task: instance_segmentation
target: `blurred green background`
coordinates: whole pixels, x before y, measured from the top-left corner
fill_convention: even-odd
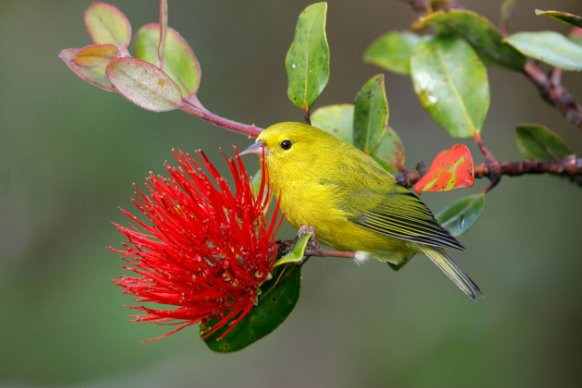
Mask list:
[[[110,281],[122,273],[120,256],[105,249],[109,244],[119,248],[122,238],[110,221],[127,224],[117,206],[132,210],[133,182],[142,185],[148,172],[164,173],[163,161],[171,159],[171,148],[204,149],[223,173],[227,170],[217,148],[246,147],[252,140],[210,125],[180,111],[154,113],[142,110],[117,94],[105,92],[80,80],[56,56],[63,49],[91,44],[81,17],[90,0],[4,0],[0,2],[0,298],[0,387],[299,387],[582,387],[582,260],[581,253],[582,189],[556,177],[541,176],[506,178],[489,194],[483,219],[461,240],[467,249],[453,256],[482,288],[486,297],[475,303],[466,297],[428,260],[419,256],[397,274],[378,262],[359,266],[343,259],[314,257],[304,269],[303,297],[290,317],[277,331],[241,352],[225,355],[210,352],[193,327],[153,343],[139,343],[168,331],[166,327],[126,322],[132,300]],[[302,112],[287,100],[284,58],[293,36],[297,16],[310,1],[171,1],[169,22],[192,46],[202,67],[201,101],[212,111],[227,118],[264,127],[280,121],[302,121]],[[331,82],[315,106],[352,102],[360,86],[381,70],[361,62],[364,48],[385,31],[406,29],[416,16],[408,5],[396,0],[330,0],[328,16],[328,36],[331,52]],[[539,99],[536,89],[521,75],[489,68],[492,104],[482,135],[499,160],[519,160],[514,127],[529,122],[546,125],[564,138],[577,153],[582,153],[582,132]],[[429,163],[438,152],[455,144],[418,103],[409,78],[387,74],[386,85],[391,114],[390,122],[405,144],[409,169],[421,160]],[[519,2],[510,23],[510,31],[551,29],[566,33],[567,27],[534,14],[534,9],[556,9],[582,15],[580,0],[530,0]],[[157,21],[158,0],[113,1],[129,18],[135,32],[143,24]],[[478,182],[475,187],[442,194],[428,192],[421,197],[436,213],[455,199],[477,192],[487,182]],[[461,3],[498,23],[500,0],[466,0]],[[563,81],[582,99],[582,74],[566,73]],[[287,223],[278,236],[289,239],[296,233]],[[470,147],[478,164],[483,159],[471,141],[462,141]],[[250,171],[258,169],[257,159],[245,160]]]

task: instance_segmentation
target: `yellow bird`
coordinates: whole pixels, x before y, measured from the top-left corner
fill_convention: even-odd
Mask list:
[[[304,226],[313,227],[317,239],[322,243],[343,251],[354,251],[356,262],[363,262],[369,258],[383,262],[388,262],[393,269],[398,270],[417,253],[424,253],[466,294],[473,299],[482,294],[479,288],[469,277],[445,252],[443,248],[464,249],[457,239],[438,223],[429,209],[412,193],[396,181],[394,177],[369,156],[355,147],[317,128],[302,123],[289,122],[273,125],[259,135],[255,143],[239,154],[264,154],[274,193],[281,193],[281,209],[286,210],[286,218],[297,230]]]

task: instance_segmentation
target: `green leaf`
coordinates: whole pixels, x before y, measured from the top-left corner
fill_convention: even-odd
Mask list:
[[[518,148],[522,156],[527,159],[528,158],[538,161],[561,161],[573,153],[559,136],[543,126],[532,124],[524,124],[516,128]]]
[[[107,77],[105,73],[106,66],[86,68],[75,65],[74,60],[79,51],[79,49],[72,48],[63,50],[59,55],[59,56],[73,72],[86,81],[107,91],[115,91],[115,89]]]
[[[542,15],[564,24],[576,27],[582,27],[582,18],[576,15],[564,12],[558,11],[544,11],[536,9],[535,12],[537,16]]]
[[[120,47],[128,47],[131,39],[131,27],[129,22],[123,13],[116,7],[112,5],[100,2],[95,2],[85,11],[84,18],[87,30],[93,41],[96,45],[111,44]]]
[[[410,59],[414,48],[420,41],[420,36],[411,32],[397,32],[393,31],[381,36],[372,43],[366,50],[363,57],[364,62],[373,64],[386,70],[399,74],[405,75],[410,73]]]
[[[582,46],[582,28],[574,27],[570,32],[568,35],[568,37],[571,41],[580,46]]]
[[[197,60],[192,50],[186,41],[182,38],[178,32],[168,27],[164,55],[163,70],[179,87],[183,96],[187,98],[196,94],[200,81],[201,71]],[[157,66],[158,62],[158,49],[160,37],[160,33],[159,24],[153,23],[142,27],[136,34],[134,51],[135,57]]]
[[[384,86],[384,75],[380,74],[370,79],[362,88],[356,97],[355,104],[353,132],[354,146],[355,146],[369,155],[373,154],[378,146],[381,139],[388,129],[389,109]]]
[[[372,155],[373,159],[386,169],[387,171],[395,173],[399,172],[399,168],[404,166],[405,158],[405,153],[403,144],[396,132],[390,127],[388,127],[387,131],[381,139],[376,149]]]
[[[422,104],[439,124],[452,136],[458,138],[471,138],[475,132],[480,133],[490,104],[490,92],[486,68],[470,45],[461,38],[454,36],[437,36],[435,37],[425,37],[415,49],[411,63],[412,77],[415,90]]]
[[[579,71],[582,70],[582,48],[568,39],[563,35],[550,31],[544,31],[540,32],[522,32],[511,35],[504,40],[526,56],[534,58],[554,66],[567,70]]]
[[[431,26],[438,32],[448,34],[455,34],[460,36],[471,44],[481,59],[486,65],[502,67],[509,69],[518,71],[522,70],[525,64],[526,58],[512,47],[503,43],[503,37],[497,28],[487,19],[473,12],[464,10],[448,10],[435,12],[419,19],[421,24]]]
[[[327,3],[323,2],[309,5],[300,15],[297,24],[294,38],[285,60],[288,79],[288,97],[297,106],[307,113],[327,84],[329,77],[329,66],[330,54],[325,32]]]
[[[460,236],[473,226],[479,219],[483,212],[485,204],[485,194],[477,194],[462,199],[453,203],[435,216],[436,220],[455,237]]]
[[[351,144],[353,143],[353,132],[354,110],[354,104],[338,104],[336,105],[325,106],[315,110],[311,115],[311,122],[313,126],[333,135],[341,140]]]
[[[171,110],[177,108],[181,103],[182,96],[179,87],[162,71],[157,67],[147,62],[132,58],[118,58],[110,63],[107,67],[106,72],[107,76],[118,92],[131,101],[142,108],[158,112]]]
[[[221,340],[217,340],[228,328],[228,323],[214,333],[204,339],[209,348],[217,352],[228,353],[243,349],[272,332],[289,316],[297,303],[300,296],[301,286],[301,268],[290,265],[275,268],[272,272],[273,277],[261,286],[262,293],[258,298],[258,305],[252,308],[248,314]],[[209,319],[206,326],[200,326],[201,331],[219,321]]]
[[[289,252],[275,263],[275,266],[279,266],[284,264],[300,262],[304,257],[304,253],[310,238],[314,236],[311,234],[302,234]]]

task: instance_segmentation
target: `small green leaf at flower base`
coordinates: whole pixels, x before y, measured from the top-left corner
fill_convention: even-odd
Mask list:
[[[118,58],[110,63],[107,67],[106,72],[107,76],[116,89],[121,94],[129,100],[141,107],[153,111],[160,112],[175,109],[180,105],[182,96],[180,89],[165,73],[155,66],[147,62],[132,58]]]
[[[123,13],[116,6],[101,2],[95,2],[85,11],[84,18],[87,29],[94,43],[98,45],[111,44],[120,47],[128,47],[131,39],[131,27],[129,22]]]
[[[538,161],[560,161],[573,154],[572,151],[558,135],[554,133],[544,126],[532,124],[524,124],[516,128],[518,148],[522,156],[527,159],[528,158]]]
[[[301,261],[304,257],[304,253],[306,248],[309,241],[313,236],[312,234],[302,234],[289,252],[275,263],[275,267],[285,264],[292,263],[296,263]]]
[[[119,50],[115,45],[106,44],[104,45],[93,45],[85,47],[78,52],[75,57],[74,60],[75,65],[86,68],[90,68],[102,66],[106,66],[111,61],[116,58]]]
[[[313,126],[333,135],[341,140],[351,144],[353,143],[354,104],[338,104],[321,107],[313,111],[311,115],[311,122]]]
[[[75,65],[74,59],[80,50],[78,49],[72,48],[63,50],[59,55],[59,56],[71,70],[84,80],[107,91],[115,91],[115,89],[105,74],[106,66],[89,68],[85,68]]]
[[[452,34],[460,36],[468,42],[486,65],[495,66],[517,71],[521,71],[525,64],[526,58],[512,47],[503,42],[503,37],[499,30],[486,18],[474,12],[466,10],[451,10],[434,12],[418,20],[423,25],[429,25],[434,28],[437,32],[445,34]]]
[[[370,79],[362,88],[356,97],[354,114],[353,137],[355,146],[369,155],[373,154],[381,139],[388,129],[389,109],[384,86],[384,75],[380,74]]]
[[[462,187],[471,187],[474,183],[474,164],[470,152],[466,146],[461,144],[455,144],[451,149],[440,152],[435,158],[430,167],[425,174],[414,186],[414,190],[419,194],[425,191],[447,191]]]
[[[505,39],[505,41],[527,56],[565,70],[578,71],[582,71],[582,48],[559,33],[550,31],[543,31],[539,32],[522,32],[511,35]]]
[[[558,11],[544,11],[536,9],[535,12],[537,16],[542,15],[564,24],[576,27],[582,27],[582,17],[572,14],[564,12]]]
[[[406,75],[410,73],[410,59],[415,46],[420,42],[420,37],[416,34],[407,31],[401,32],[392,31],[381,36],[372,43],[366,50],[363,58],[364,62],[373,64],[385,70],[393,72],[397,74]]]
[[[455,202],[436,215],[435,217],[439,224],[449,231],[453,236],[457,237],[461,235],[471,228],[479,219],[483,212],[485,204],[485,195],[482,193],[467,197]]]
[[[487,72],[485,67],[473,49],[463,38],[455,36],[438,36],[434,37],[425,37],[416,48],[411,61],[411,67],[414,89],[422,104],[433,117],[447,132],[451,136],[457,138],[468,138],[481,132],[490,103],[490,93]]]
[[[182,38],[178,32],[168,27],[164,55],[163,70],[180,88],[182,95],[187,98],[196,94],[200,82],[201,72],[198,62],[194,53],[186,41]],[[143,26],[137,33],[135,39],[134,53],[136,58],[140,59],[157,66],[158,60],[158,49],[160,33],[159,24],[153,23]]]
[[[307,113],[327,84],[329,77],[329,71],[330,53],[325,31],[327,6],[326,1],[309,5],[300,15],[296,27],[294,39],[287,54],[285,62],[288,79],[288,98],[297,106],[301,108]]]
[[[271,280],[265,282],[261,287],[262,292],[258,297],[258,305],[252,308],[248,314],[221,340],[217,340],[228,327],[228,323],[218,330],[204,339],[207,345],[211,350],[221,353],[228,353],[240,350],[248,346],[269,334],[279,326],[291,313],[298,301],[301,289],[301,268],[290,264],[286,266],[280,266],[273,269]],[[208,320],[207,326],[200,326],[201,331],[218,322],[214,320]]]

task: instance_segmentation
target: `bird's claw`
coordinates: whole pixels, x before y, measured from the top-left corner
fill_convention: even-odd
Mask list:
[[[316,251],[320,250],[320,245],[318,240],[316,238],[316,234],[314,228],[315,227],[303,225],[298,231],[298,236],[300,236],[306,234],[311,234],[312,236],[309,241],[307,246],[309,250]]]

